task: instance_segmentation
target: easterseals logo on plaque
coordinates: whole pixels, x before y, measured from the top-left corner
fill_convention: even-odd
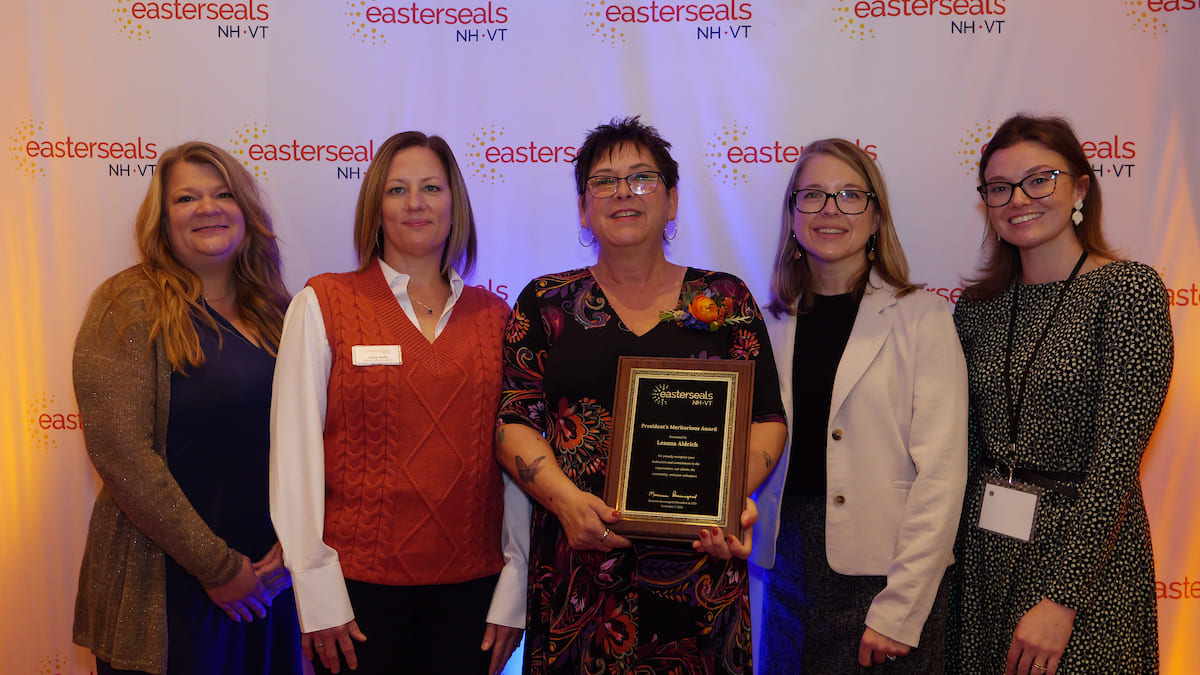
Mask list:
[[[746,456],[750,425],[754,366],[753,361],[702,359],[620,357],[618,370],[613,434],[604,499],[624,514],[613,530],[626,536],[666,539],[693,540],[699,528],[717,526],[739,538],[743,535],[739,517],[744,507]]]

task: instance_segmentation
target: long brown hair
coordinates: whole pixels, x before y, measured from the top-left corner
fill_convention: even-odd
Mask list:
[[[795,255],[802,250],[793,233],[796,215],[791,196],[799,177],[807,163],[816,155],[827,155],[847,163],[864,181],[866,189],[874,194],[875,217],[878,228],[876,235],[876,261],[868,260],[863,272],[854,282],[851,289],[855,298],[861,298],[869,281],[871,269],[875,269],[881,278],[896,289],[897,297],[903,296],[922,287],[909,281],[909,266],[895,230],[885,184],[879,168],[867,153],[855,143],[841,138],[816,140],[805,146],[795,165],[784,192],[778,245],[771,280],[771,300],[766,308],[776,316],[810,311],[813,305],[812,275],[806,260]]]
[[[177,258],[170,245],[165,193],[170,172],[177,163],[186,162],[211,166],[219,172],[242,212],[245,224],[245,236],[234,257],[233,272],[238,316],[254,339],[272,354],[276,351],[289,298],[282,277],[282,269],[276,236],[254,179],[242,165],[225,151],[208,143],[193,141],[167,150],[160,158],[135,222],[135,232],[144,279],[130,278],[129,285],[148,280],[155,290],[154,321],[150,330],[151,339],[162,336],[168,361],[176,371],[201,365],[205,360],[191,316],[195,316],[217,331],[219,325],[201,300],[202,284],[198,276]],[[114,303],[124,288],[110,288]]]
[[[1101,186],[1072,127],[1064,118],[1056,116],[1036,116],[1019,112],[1001,124],[982,152],[978,172],[979,185],[984,185],[988,163],[995,152],[1025,142],[1036,143],[1062,156],[1067,163],[1066,170],[1078,179],[1088,176],[1088,188],[1082,222],[1074,228],[1079,243],[1088,254],[1106,258],[1119,257],[1106,242],[1101,228],[1103,211]],[[972,299],[989,299],[1001,294],[1014,281],[1020,277],[1022,270],[1018,248],[1006,241],[997,241],[997,234],[988,216],[985,220],[980,267],[973,276],[964,279],[965,295]]]
[[[383,245],[382,203],[390,162],[398,152],[413,147],[429,148],[441,161],[450,185],[452,223],[441,259],[441,274],[446,275],[453,266],[463,278],[467,277],[474,268],[476,259],[475,223],[464,179],[451,149],[444,139],[436,135],[428,136],[420,131],[409,131],[394,134],[379,147],[364,176],[357,201],[355,215],[354,242],[359,261],[358,271],[365,271],[376,257],[382,257]]]

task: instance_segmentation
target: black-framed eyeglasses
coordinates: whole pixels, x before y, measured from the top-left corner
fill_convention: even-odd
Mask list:
[[[637,195],[645,195],[654,193],[657,189],[662,173],[655,171],[641,171],[622,177],[599,175],[588,178],[585,184],[588,192],[594,198],[600,199],[612,197],[617,193],[620,181],[625,181],[631,192]]]
[[[1056,169],[1032,173],[1018,182],[994,181],[988,182],[976,188],[986,205],[992,208],[1002,207],[1008,204],[1015,193],[1015,188],[1020,188],[1029,199],[1043,199],[1053,194],[1056,188],[1057,177],[1061,174],[1074,175],[1064,170]]]
[[[830,198],[834,199],[837,210],[846,215],[856,215],[865,212],[872,198],[876,196],[874,192],[859,190],[843,190],[832,193],[828,193],[816,188],[805,188],[792,191],[790,199],[792,208],[801,213],[811,214],[821,212]]]

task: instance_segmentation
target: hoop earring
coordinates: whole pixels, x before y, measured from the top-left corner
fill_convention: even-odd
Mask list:
[[[672,220],[667,223],[667,227],[665,228],[662,236],[664,241],[667,242],[673,241],[676,237],[678,233],[678,226],[677,221]]]
[[[869,262],[874,262],[877,257],[876,251],[877,249],[877,234],[871,234],[866,245],[866,256]]]
[[[595,242],[595,237],[594,232],[591,236],[590,240],[585,241],[583,235],[585,231],[591,232],[581,225],[578,232],[577,237],[580,244],[584,247],[591,247]]]
[[[1083,199],[1079,199],[1074,203],[1071,218],[1075,227],[1078,227],[1082,222],[1084,218],[1082,211],[1083,205]]]

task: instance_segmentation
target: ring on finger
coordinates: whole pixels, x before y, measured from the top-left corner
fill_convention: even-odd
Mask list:
[[[1037,670],[1042,672],[1046,672],[1047,670],[1047,666],[1040,664],[1036,662],[1032,664],[1032,667]]]
[[[610,533],[610,529],[606,528],[600,538],[602,540],[606,539],[609,535]]]
[[[897,657],[895,655],[891,654],[887,654],[885,658],[889,661],[895,661]]]
[[[314,642],[313,644],[314,646],[319,648],[324,646],[324,643],[322,642]]]

